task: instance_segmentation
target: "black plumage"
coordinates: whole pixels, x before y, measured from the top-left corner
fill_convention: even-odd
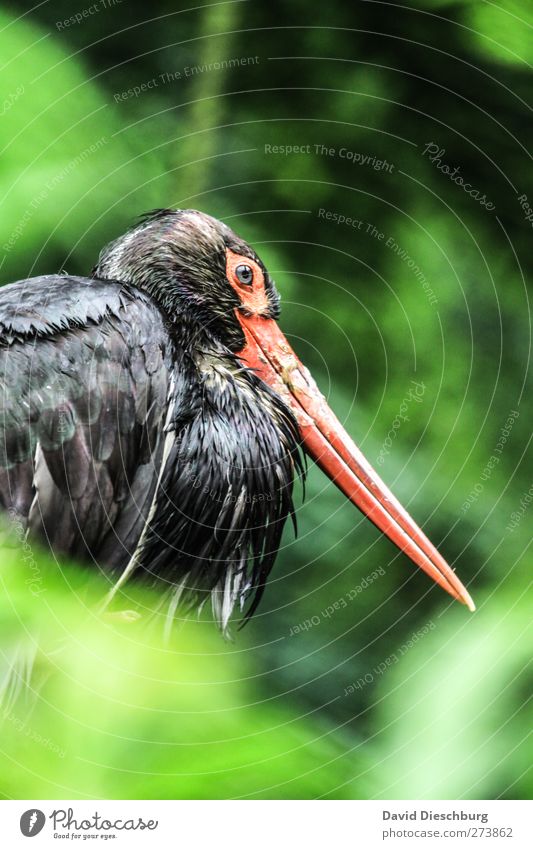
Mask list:
[[[292,412],[280,397],[235,356],[245,342],[235,311],[240,301],[226,280],[225,259],[227,249],[260,263],[252,249],[223,224],[199,212],[163,210],[151,214],[103,251],[91,277],[47,276],[11,283],[0,291],[0,506],[22,521],[31,537],[45,541],[55,552],[87,560],[108,574],[114,587],[133,575],[164,585],[173,595],[172,605],[199,606],[211,595],[215,617],[224,631],[236,602],[243,606],[253,596],[247,614],[255,608],[276,555],[285,519],[292,513],[293,477],[302,472],[299,432]],[[280,300],[263,265],[269,317],[278,317]]]

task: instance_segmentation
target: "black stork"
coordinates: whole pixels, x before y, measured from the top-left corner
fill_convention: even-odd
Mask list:
[[[44,540],[56,553],[95,563],[109,575],[113,592],[135,573],[168,586],[172,605],[201,606],[210,594],[215,619],[224,632],[237,602],[248,617],[255,610],[276,557],[285,520],[293,515],[293,478],[303,475],[303,449],[364,514],[454,598],[474,609],[471,597],[449,566],[380,479],[333,414],[306,368],[302,365],[277,326],[281,301],[271,278],[255,251],[223,223],[199,211],[164,209],[147,214],[132,229],[103,249],[91,277],[53,275],[18,281],[0,289],[0,506],[33,538]]]

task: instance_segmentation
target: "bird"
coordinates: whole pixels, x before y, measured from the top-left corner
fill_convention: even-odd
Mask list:
[[[452,597],[474,610],[470,595],[452,569],[383,482],[345,430],[279,328],[280,298],[273,280],[256,251],[224,223],[203,212],[189,209],[156,209],[140,217],[130,229],[102,249],[90,276],[48,275],[17,281],[0,288],[0,508],[28,539],[47,544],[56,555],[94,565],[109,580],[108,605],[126,581],[141,578],[169,593],[171,609],[200,610],[210,598],[214,620],[225,635],[237,610],[246,622],[257,609],[275,560],[286,520],[295,522],[294,485],[305,478],[307,459],[313,460],[355,506]]]

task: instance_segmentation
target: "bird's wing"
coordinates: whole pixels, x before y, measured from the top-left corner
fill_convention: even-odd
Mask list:
[[[0,507],[7,511],[15,534],[23,537],[26,531],[44,538],[54,550],[96,561],[119,572],[129,560],[139,538],[151,504],[162,450],[161,432],[167,405],[169,340],[161,314],[151,300],[140,292],[118,284],[77,277],[51,276],[16,282],[0,290]]]

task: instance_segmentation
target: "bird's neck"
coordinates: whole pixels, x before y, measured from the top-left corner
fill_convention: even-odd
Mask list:
[[[200,605],[211,592],[215,616],[224,630],[234,604],[255,594],[252,610],[259,598],[278,549],[285,519],[293,513],[292,496],[293,477],[302,472],[299,456],[299,436],[293,416],[278,397],[231,353],[201,334],[180,347],[177,341],[170,417],[175,436],[162,479],[156,514],[144,551],[147,567],[153,576],[163,575],[179,587],[187,603]]]

